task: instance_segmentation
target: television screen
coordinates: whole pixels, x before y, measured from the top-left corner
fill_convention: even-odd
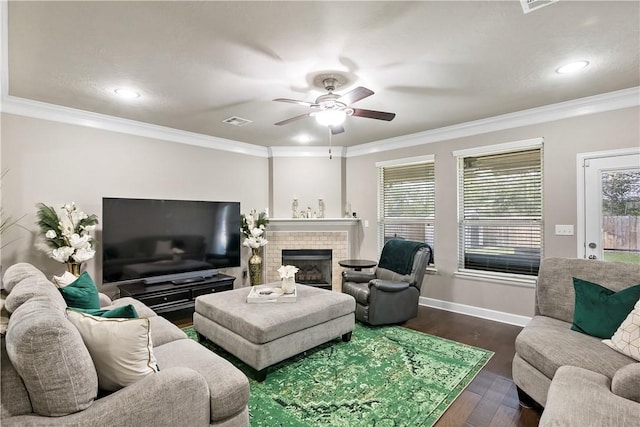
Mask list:
[[[103,198],[102,227],[103,283],[126,282],[141,280],[150,283],[201,276],[206,277],[214,275],[216,269],[240,266],[240,202],[162,200],[115,198]]]

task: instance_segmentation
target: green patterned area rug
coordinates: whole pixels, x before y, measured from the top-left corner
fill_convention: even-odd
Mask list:
[[[208,341],[204,345],[229,360],[246,373],[250,379],[251,395],[249,405],[251,426],[432,426],[477,374],[492,356],[492,352],[397,326],[371,327],[356,324],[351,341],[346,344],[338,339],[280,363],[271,368],[264,382],[258,383],[252,379],[249,368],[233,356]],[[193,339],[197,339],[194,329],[190,327],[184,330]]]

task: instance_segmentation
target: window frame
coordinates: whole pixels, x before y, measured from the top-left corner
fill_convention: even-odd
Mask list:
[[[382,175],[385,168],[412,166],[422,164],[430,164],[434,167],[433,174],[433,217],[415,217],[415,224],[422,224],[433,227],[433,239],[432,246],[435,246],[435,225],[436,211],[435,206],[436,202],[435,189],[436,184],[435,175],[435,155],[425,155],[385,161],[376,162],[375,164],[377,171],[378,184],[377,195],[377,238],[378,254],[380,254],[385,242],[384,223],[393,224],[393,218],[390,222],[383,217],[384,195],[383,177]],[[405,221],[414,219],[411,217],[399,217],[398,221]],[[428,266],[433,268],[433,263]]]
[[[531,287],[535,286],[537,279],[536,275],[521,274],[468,268],[464,267],[465,242],[462,235],[464,215],[463,183],[464,179],[464,159],[471,157],[479,157],[515,153],[540,149],[540,189],[541,193],[540,200],[540,216],[538,220],[540,233],[540,257],[542,261],[544,250],[544,164],[543,137],[530,139],[453,151],[452,155],[457,159],[457,262],[457,270],[454,274],[461,277],[473,279]]]

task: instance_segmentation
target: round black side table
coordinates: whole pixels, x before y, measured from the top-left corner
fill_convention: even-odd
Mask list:
[[[352,268],[356,271],[360,271],[364,268],[371,268],[377,266],[377,261],[370,260],[350,259],[343,260],[337,261],[339,265],[346,268]]]

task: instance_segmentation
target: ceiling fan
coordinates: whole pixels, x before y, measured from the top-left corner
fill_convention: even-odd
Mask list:
[[[344,132],[344,128],[342,124],[347,116],[354,116],[380,120],[391,121],[395,117],[395,113],[384,112],[364,109],[352,108],[352,104],[374,94],[374,92],[364,87],[358,87],[342,95],[334,94],[338,81],[335,77],[327,77],[322,82],[328,93],[318,97],[314,103],[304,101],[282,98],[273,99],[274,101],[292,103],[309,107],[318,110],[297,116],[275,123],[276,126],[285,125],[298,120],[308,117],[315,117],[317,121],[321,124],[329,127],[334,135]]]

